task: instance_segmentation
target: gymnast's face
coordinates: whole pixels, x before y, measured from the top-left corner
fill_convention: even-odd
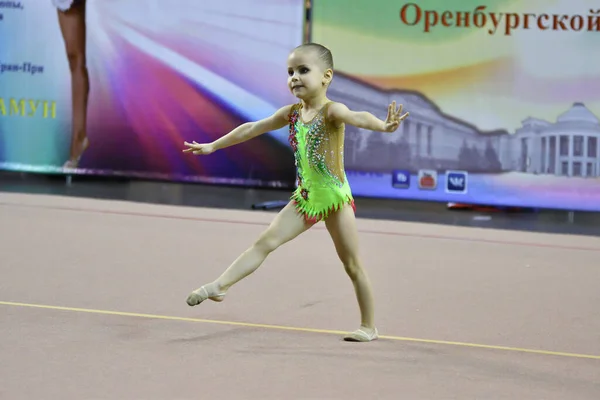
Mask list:
[[[325,68],[322,61],[319,58],[316,51],[311,49],[297,49],[292,52],[288,58],[288,86],[293,95],[301,99],[305,99],[317,96],[326,90],[327,84],[329,82],[328,78],[331,74],[331,70]]]

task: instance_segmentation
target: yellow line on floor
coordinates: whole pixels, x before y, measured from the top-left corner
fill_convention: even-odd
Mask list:
[[[329,334],[342,335],[348,333],[344,331],[297,327],[264,324],[244,322],[226,321],[160,315],[92,309],[68,307],[0,301],[0,305],[9,306],[35,308],[64,311],[109,315],[178,321],[227,325],[291,331]],[[400,341],[458,346],[496,350],[530,353],[553,356],[569,357],[600,360],[600,355],[594,355],[571,353],[501,346],[428,339],[413,338],[396,336],[380,335],[381,339]]]

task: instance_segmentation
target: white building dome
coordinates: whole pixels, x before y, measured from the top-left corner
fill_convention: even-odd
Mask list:
[[[557,122],[583,122],[595,124],[600,124],[599,119],[582,103],[576,101],[570,109],[562,114],[557,118]]]

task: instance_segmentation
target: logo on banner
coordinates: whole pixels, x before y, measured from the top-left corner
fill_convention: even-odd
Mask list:
[[[410,172],[405,170],[395,170],[392,174],[392,184],[393,188],[406,189],[410,187]]]
[[[437,188],[438,180],[438,175],[436,170],[419,170],[418,175],[418,185],[420,189],[429,190],[434,190]]]
[[[446,171],[446,192],[451,193],[463,193],[463,194],[467,192],[467,176],[468,178],[467,172],[463,171]]]

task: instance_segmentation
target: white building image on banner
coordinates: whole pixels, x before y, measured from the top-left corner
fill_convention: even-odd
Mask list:
[[[475,172],[489,173],[515,171],[524,173],[595,177],[600,175],[600,122],[582,103],[576,103],[553,123],[529,117],[513,135],[506,131],[482,132],[468,122],[443,114],[437,106],[424,96],[416,92],[397,90],[384,91],[338,71],[335,76],[329,91],[330,99],[345,103],[351,110],[364,110],[384,119],[387,112],[387,104],[394,100],[404,105],[404,111],[410,111],[410,117],[393,134],[363,131],[349,125],[346,129],[345,161],[347,169],[368,172],[380,172],[402,169],[434,168],[439,170],[460,168]]]
[[[488,150],[488,155],[496,160],[496,167],[482,169],[498,172],[501,168],[499,160],[499,152],[509,152],[504,146],[510,146],[511,142],[500,140],[504,136],[509,136],[507,131],[482,133],[473,125],[442,113],[436,105],[424,96],[415,92],[396,90],[384,91],[339,72],[335,76],[329,91],[329,97],[333,100],[345,103],[350,109],[368,111],[385,120],[388,104],[394,100],[404,105],[404,111],[410,111],[410,116],[397,131],[391,134],[386,133],[361,131],[351,126],[346,127],[346,144],[345,161],[347,169],[352,170],[380,172],[403,168],[417,169],[422,168],[450,169],[465,168],[471,171],[475,171]]]
[[[555,123],[533,118],[527,118],[522,125],[510,139],[510,159],[511,169],[528,173],[580,177],[598,177],[600,173],[600,121],[583,103],[574,103],[572,107],[558,117]]]

